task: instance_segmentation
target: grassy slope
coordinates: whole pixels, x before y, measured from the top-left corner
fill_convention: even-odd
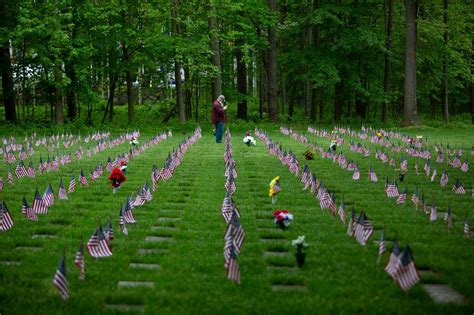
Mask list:
[[[33,190],[26,184],[11,194],[4,191],[0,197],[6,200],[16,219],[14,229],[0,236],[0,260],[22,260],[22,267],[2,266],[0,270],[0,312],[7,313],[103,313],[105,303],[144,304],[147,313],[325,313],[380,312],[381,305],[388,313],[465,313],[473,307],[437,306],[418,285],[408,294],[403,294],[375,262],[377,249],[373,244],[364,248],[345,234],[345,227],[327,213],[320,211],[315,199],[309,192],[302,191],[299,182],[275,157],[270,157],[261,141],[252,149],[242,144],[240,134],[235,131],[232,141],[239,176],[236,180],[237,190],[234,199],[241,212],[241,222],[246,232],[246,238],[239,260],[243,282],[240,287],[226,280],[222,251],[225,225],[220,215],[220,208],[224,194],[224,146],[214,144],[209,133],[190,148],[170,181],[160,184],[152,202],[136,211],[137,224],[129,227],[129,237],[119,235],[116,224],[119,208],[125,197],[148,178],[153,162],[161,166],[167,154],[181,139],[176,135],[130,161],[126,185],[113,197],[104,176],[87,190],[79,186],[68,202],[57,201],[49,216],[42,216],[38,223],[26,222],[20,213],[22,190]],[[409,242],[413,249],[417,264],[429,267],[440,273],[439,277],[473,300],[473,276],[470,268],[474,253],[471,248],[472,240],[466,241],[457,235],[450,235],[437,223],[431,226],[423,216],[408,207],[401,209],[381,194],[382,182],[371,186],[352,182],[350,174],[341,170],[330,161],[317,159],[309,165],[329,188],[339,194],[344,192],[345,199],[359,210],[364,208],[377,225],[385,225],[389,234],[396,233],[403,243]],[[86,256],[86,282],[77,281],[78,273],[72,262],[80,236],[87,240],[98,222],[104,223],[110,216],[113,220],[116,237],[112,242],[115,256],[95,262]],[[65,304],[59,297],[50,282],[64,247],[67,253],[71,299]],[[290,240],[305,234],[309,245],[306,265],[300,270],[276,271],[266,269],[271,264],[295,266]],[[288,209],[296,216],[289,230],[260,231],[259,227],[274,227],[270,214],[275,208]],[[276,175],[281,175],[283,190],[276,207],[272,206],[267,194],[269,181]],[[117,289],[118,280],[146,280],[155,282],[155,289]],[[271,292],[271,283],[306,284],[307,292]],[[274,131],[269,136],[291,148],[301,156],[304,146]],[[36,253],[23,252],[12,249],[18,244],[41,244],[49,249]],[[174,235],[173,242],[160,244],[144,243],[146,235]],[[130,262],[160,263],[161,270],[138,270],[127,267]],[[165,247],[170,251],[165,254],[137,255],[138,248]],[[48,231],[59,234],[59,239],[31,240],[31,234]],[[267,258],[262,254],[269,249],[291,251],[288,257]],[[283,235],[289,242],[261,243],[259,237]],[[151,227],[159,224],[176,225],[174,230],[152,231]],[[159,219],[164,216],[181,218],[175,223],[164,223]],[[92,166],[105,159],[109,153],[100,156],[88,162]],[[47,180],[41,178],[40,187],[45,187]]]

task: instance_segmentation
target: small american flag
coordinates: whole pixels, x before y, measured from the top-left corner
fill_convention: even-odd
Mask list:
[[[443,173],[440,179],[440,186],[443,187],[448,183],[448,175],[446,169],[443,172]]]
[[[226,193],[226,195],[224,198],[221,209],[221,214],[226,224],[229,224],[230,220],[231,221],[233,213],[233,208],[234,208],[232,199],[229,193]]]
[[[67,193],[64,186],[62,179],[61,177],[60,180],[60,181],[58,193],[58,198],[61,200],[67,200],[68,198]]]
[[[38,217],[37,217],[35,212],[29,205],[25,197],[23,197],[22,213],[30,220],[33,221],[38,221]]]
[[[79,177],[79,182],[83,185],[81,186],[87,187],[88,185],[88,183],[86,177],[85,177],[82,169],[81,169]]]
[[[237,252],[240,252],[240,250],[244,241],[245,237],[245,233],[240,223],[239,219],[239,215],[235,211],[231,220],[228,225],[226,229],[224,239],[225,237],[226,242],[230,240],[232,240],[233,243],[236,247]],[[224,251],[224,256],[226,257],[226,261],[227,261],[230,254],[230,252],[228,252]]]
[[[355,225],[355,237],[358,242],[362,245],[365,246],[368,240],[372,234],[374,229],[370,221],[366,216],[363,210],[361,212],[357,221]]]
[[[122,209],[123,217],[126,223],[132,224],[137,222],[136,221],[134,217],[133,211],[130,206],[128,200],[124,205]],[[138,195],[137,198],[138,200]]]
[[[143,194],[142,198],[146,201],[150,202],[153,198],[152,193],[151,195],[150,189],[148,183],[149,182],[145,182],[145,185],[143,187]]]
[[[360,178],[360,173],[359,164],[357,163],[355,170],[352,177],[353,180],[359,180]]]
[[[468,162],[469,161],[465,160],[462,165],[461,168],[462,171],[464,172],[468,172],[469,169]]]
[[[399,195],[398,186],[397,188],[396,180],[394,180],[393,183],[389,183],[387,184],[386,193],[388,197],[398,197]]]
[[[233,175],[230,174],[225,184],[225,188],[227,192],[232,196],[236,189],[236,186],[234,180]]]
[[[444,220],[446,224],[448,229],[452,229],[453,225],[453,222],[451,209],[449,206],[445,214],[444,219]]]
[[[394,279],[396,278],[396,267],[398,260],[398,256],[400,255],[401,251],[397,241],[395,240],[394,239],[393,244],[392,251],[388,262],[384,270]]]
[[[35,213],[46,214],[48,213],[48,208],[45,202],[41,196],[38,190],[38,188],[36,188],[33,204],[33,211],[34,209]]]
[[[418,208],[419,198],[418,193],[418,189],[419,188],[415,187],[415,191],[412,196],[411,200],[415,206],[416,210]]]
[[[32,178],[35,178],[36,173],[32,162],[30,159],[29,165],[27,171],[28,176]]]
[[[453,192],[457,194],[465,194],[466,192],[464,188],[459,180],[460,179],[457,179],[455,184],[454,185],[452,189]]]
[[[438,215],[436,206],[434,200],[433,200],[431,209],[430,214],[430,221],[433,222],[437,220],[438,219]]]
[[[71,193],[75,191],[76,183],[74,175],[72,175],[69,185],[68,189],[68,193]]]
[[[357,220],[355,211],[354,207],[352,207],[349,221],[348,226],[347,233],[351,238],[354,234],[355,230],[355,226],[356,220]]]
[[[330,210],[332,215],[335,217],[337,212],[336,208],[336,204],[335,197],[334,193],[332,193],[329,199],[329,202],[328,207]]]
[[[437,171],[435,166],[431,177],[431,182],[433,182],[434,181],[436,176],[437,176]]]
[[[346,219],[345,212],[345,207],[343,199],[341,197],[341,202],[338,210],[338,214],[340,219],[343,225],[344,224],[345,224]]]
[[[0,191],[2,191],[4,187],[4,182],[2,177],[0,177]]]
[[[14,223],[10,213],[5,202],[2,202],[0,205],[0,232],[4,232],[12,228]]]
[[[145,199],[143,199],[143,189],[141,186],[138,191],[137,195],[131,207],[132,208],[138,207],[142,206],[145,202]]]
[[[426,174],[429,178],[430,172],[430,160],[426,160],[428,161],[425,163],[424,169],[426,173]]]
[[[51,184],[50,183],[44,193],[42,198],[45,203],[46,206],[49,207],[53,206],[54,204],[54,194],[52,190]]]
[[[470,228],[469,221],[467,215],[465,216],[464,225],[464,229],[463,227],[464,235],[467,238],[471,237],[470,236]]]
[[[17,178],[27,177],[28,175],[27,169],[26,168],[23,162],[23,161],[19,160],[21,161],[17,164],[15,171],[15,175],[17,176]]]
[[[406,186],[404,190],[398,197],[396,202],[399,206],[401,204],[405,204],[407,198],[408,190],[407,192],[407,188]]]
[[[78,267],[80,271],[80,275],[79,278],[80,280],[84,280],[85,278],[85,265],[84,252],[83,243],[81,240],[81,243],[76,253],[74,264]]]
[[[418,160],[416,160],[415,163],[415,171],[416,175],[419,175]]]
[[[384,233],[384,229],[383,231],[382,229],[381,234],[379,245],[379,253],[378,251],[379,256],[383,255],[384,254],[386,250],[385,244]]]
[[[409,246],[407,245],[403,252],[398,256],[397,263],[395,266],[395,279],[403,291],[407,291],[414,285],[420,281],[413,259],[411,250]]]
[[[65,257],[63,256],[56,271],[55,275],[53,279],[53,283],[57,288],[63,299],[66,300],[69,298],[68,293],[68,282],[67,278],[66,271]]]
[[[108,242],[103,233],[102,228],[97,228],[94,234],[92,235],[87,244],[88,251],[91,256],[95,258],[106,257],[112,256],[112,253],[109,247]]]
[[[377,182],[378,180],[377,176],[372,166],[370,166],[369,177],[370,181]]]
[[[109,242],[114,239],[114,235],[113,228],[111,220],[109,220],[108,224],[105,226],[104,231],[104,235],[107,240],[107,242]]]
[[[12,171],[10,165],[8,167],[8,171],[7,180],[9,184],[13,185],[13,176]]]
[[[233,244],[230,249],[230,252],[229,259],[226,264],[227,270],[227,277],[229,280],[234,281],[240,284],[240,271],[237,259],[237,253]]]

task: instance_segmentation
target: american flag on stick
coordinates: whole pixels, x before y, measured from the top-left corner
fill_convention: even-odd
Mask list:
[[[69,194],[75,191],[76,183],[74,175],[72,175],[71,179],[69,184],[68,191]]]
[[[36,174],[32,161],[30,159],[29,165],[27,171],[27,175],[32,178],[35,178],[35,174]]]
[[[51,184],[49,184],[43,195],[43,200],[48,208],[54,205],[54,194],[52,190]]]
[[[396,202],[398,205],[403,204],[405,204],[407,197],[408,194],[407,187],[405,187],[404,191],[399,195]]]
[[[227,262],[226,261],[227,273],[227,278],[232,281],[236,282],[240,285],[240,271],[237,259],[237,252],[234,244],[232,244],[230,250],[229,258]]]
[[[234,205],[233,207],[233,201],[230,194],[226,192],[226,196],[224,198],[221,209],[221,214],[226,224],[229,224],[232,218]]]
[[[444,219],[445,222],[448,229],[452,229],[453,227],[453,222],[451,209],[449,206],[445,214]]]
[[[386,189],[386,193],[388,197],[398,197],[399,195],[398,187],[397,186],[395,178],[392,183],[390,183],[386,184],[387,188]]]
[[[82,169],[81,169],[79,177],[79,182],[83,185],[81,186],[88,187],[88,183],[86,177],[85,177]]]
[[[23,197],[22,213],[30,220],[33,221],[38,221],[38,217],[37,217],[35,212],[29,205],[25,197]]]
[[[347,233],[351,238],[354,234],[355,230],[355,224],[357,219],[354,207],[352,207],[349,221],[348,226]]]
[[[397,262],[395,266],[395,279],[398,284],[403,291],[407,291],[414,285],[420,281],[412,255],[412,251],[408,245],[406,247],[398,257]]]
[[[341,198],[341,202],[338,210],[338,214],[340,219],[343,225],[344,223],[345,225],[346,218],[345,211],[345,207],[344,203],[343,198]]]
[[[107,239],[105,237],[101,227],[99,227],[99,229],[98,227],[93,235],[92,235],[87,244],[88,251],[91,256],[95,258],[107,257],[112,256],[112,253],[109,247]]]
[[[64,300],[66,300],[69,298],[68,291],[68,283],[66,271],[65,256],[62,256],[54,277],[53,279],[53,283],[59,291],[59,292]]]
[[[466,192],[463,186],[459,180],[460,179],[457,179],[455,184],[454,185],[452,189],[453,192],[457,194],[465,194]]]
[[[80,276],[79,277],[80,280],[84,280],[85,278],[85,268],[84,249],[83,243],[81,240],[81,243],[76,253],[75,259],[74,261],[75,265],[79,268],[80,272]]]
[[[0,203],[0,232],[4,232],[12,228],[14,223],[10,213],[4,201]]]
[[[370,220],[366,216],[364,211],[361,211],[361,212],[357,221],[355,225],[355,237],[358,242],[362,245],[365,246],[368,240],[372,234],[374,230]]]
[[[437,210],[434,199],[432,202],[432,205],[430,213],[430,221],[433,222],[437,220],[438,218],[438,214]]]
[[[16,167],[15,172],[15,174],[17,177],[19,179],[23,177],[27,177],[28,175],[28,173],[26,168],[22,160],[20,160]]]
[[[136,223],[136,221],[134,217],[133,211],[130,206],[127,199],[122,209],[123,217],[126,223],[132,224]]]
[[[379,181],[378,180],[377,176],[372,166],[372,165],[370,166],[369,177],[370,181],[375,182]]]
[[[392,251],[387,264],[384,270],[395,280],[396,272],[396,267],[398,260],[398,256],[400,255],[401,251],[397,241],[395,240],[394,239],[393,244]]]
[[[245,233],[240,223],[238,215],[235,210],[232,218],[227,227],[225,233],[224,237],[225,241],[224,256],[227,263],[230,258],[231,245],[235,246],[235,250],[239,253],[245,238]]]
[[[58,198],[61,200],[67,200],[68,198],[67,193],[64,186],[62,178],[60,178],[60,180],[58,192]]]
[[[7,180],[10,185],[13,185],[13,176],[10,164],[8,167],[8,171]]]
[[[415,206],[415,209],[419,208],[418,207],[419,199],[418,192],[418,188],[416,187],[415,186],[415,190],[412,196],[411,200]]]
[[[463,227],[464,235],[467,238],[471,237],[470,236],[470,227],[469,222],[467,214],[465,217],[464,224],[464,229]]]
[[[41,196],[38,190],[38,188],[36,188],[35,194],[33,202],[33,209],[35,213],[43,214],[47,214],[48,212],[48,208],[45,202]]]
[[[448,175],[445,167],[445,170],[444,170],[440,179],[440,186],[443,187],[448,183]]]

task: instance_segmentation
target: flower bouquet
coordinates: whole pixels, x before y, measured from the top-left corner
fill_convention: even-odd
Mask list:
[[[298,266],[298,267],[302,267],[304,265],[306,253],[303,253],[302,249],[308,247],[308,245],[305,241],[305,237],[304,235],[302,236],[297,236],[299,237],[295,240],[292,240],[292,245],[296,247],[296,251],[295,255]]]
[[[277,210],[273,212],[273,216],[276,224],[282,229],[286,229],[291,223],[291,222],[293,219],[293,215],[289,212],[286,210]]]
[[[243,142],[248,146],[252,146],[251,145],[255,146],[256,144],[256,140],[251,136],[249,135],[243,138]]]

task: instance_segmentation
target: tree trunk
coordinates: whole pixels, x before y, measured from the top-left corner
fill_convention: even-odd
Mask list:
[[[385,0],[386,10],[385,15],[386,21],[385,25],[386,31],[385,47],[386,49],[384,59],[384,94],[385,98],[383,102],[382,113],[382,121],[385,125],[388,120],[388,107],[390,103],[389,99],[390,85],[391,67],[390,62],[390,58],[392,46],[392,31],[393,9],[393,0]]]
[[[275,123],[278,119],[278,110],[277,87],[277,73],[276,50],[276,35],[275,26],[273,25],[268,28],[268,40],[269,44],[268,65],[268,95],[269,111],[270,119]],[[276,5],[276,0],[268,0],[268,6],[270,13],[274,14],[277,10]]]
[[[130,124],[133,120],[134,116],[134,112],[133,91],[133,75],[132,71],[128,65],[128,68],[126,72],[126,82],[127,94],[128,114],[128,121]]]
[[[61,125],[65,124],[64,123],[63,107],[62,92],[62,75],[61,62],[59,61],[58,60],[55,66],[55,120],[56,124]]]
[[[416,19],[417,17],[417,2],[414,0],[404,0],[406,11],[406,42],[405,65],[404,95],[403,118],[403,125],[413,125],[418,123],[417,104],[416,93],[417,89],[416,86],[417,82],[416,77],[416,59],[417,31]]]
[[[185,88],[185,101],[184,99],[185,105],[185,115],[187,120],[192,118],[192,80],[191,80],[189,67],[187,64],[184,68],[185,82],[184,84]]]
[[[212,3],[213,0],[208,0],[207,6],[208,16],[208,25],[210,37],[210,41],[212,54],[211,61],[215,68],[217,72],[214,78],[213,83],[212,96],[213,100],[222,94],[222,86],[221,65],[220,46],[219,44],[218,31],[216,19],[216,12],[214,7]]]
[[[182,96],[181,81],[181,69],[180,62],[176,56],[174,60],[175,66],[175,77],[176,99],[176,105],[178,109],[179,113],[179,117],[180,123],[184,123],[186,118],[185,116],[185,112],[183,104]],[[178,10],[179,0],[172,0],[172,8],[171,13],[172,17],[171,21],[172,27],[172,35],[176,37],[179,33],[177,20],[178,14]]]
[[[235,55],[237,62],[237,89],[238,93],[237,114],[237,118],[240,119],[247,120],[247,71],[245,62],[243,58],[243,53],[241,48],[237,47],[235,50]],[[245,42],[241,39],[239,39],[237,45],[241,46]]]
[[[470,103],[471,121],[473,125],[474,123],[474,81],[471,81],[470,88]],[[471,67],[471,69],[471,75],[473,72]]]
[[[442,92],[443,98],[442,102],[443,104],[443,119],[445,123],[449,123],[449,117],[448,94],[448,84],[449,80],[448,65],[448,42],[449,38],[448,27],[448,7],[449,3],[448,0],[444,0],[444,27],[445,25],[444,38],[445,52],[443,64],[443,94]]]
[[[335,99],[334,116],[334,120],[336,123],[340,123],[342,114],[343,100],[343,85],[341,81],[335,84]]]
[[[75,58],[71,57],[71,59],[66,61],[65,66],[65,72],[70,81],[70,85],[66,88],[67,106],[67,114],[69,121],[74,121],[77,116],[77,106],[76,101],[75,90],[77,85],[77,81],[74,66],[75,62]]]
[[[15,97],[13,81],[11,62],[9,47],[9,42],[10,41],[6,40],[1,43],[0,50],[0,62],[2,79],[3,97],[5,109],[5,118],[7,122],[17,123],[17,120],[15,104]]]
[[[324,99],[324,90],[322,87],[320,90],[319,108],[319,121],[322,122],[324,118],[324,106],[325,108]]]

